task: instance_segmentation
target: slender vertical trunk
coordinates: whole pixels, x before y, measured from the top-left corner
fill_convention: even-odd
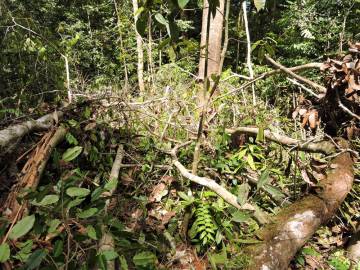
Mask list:
[[[243,1],[242,6],[243,11],[245,28],[246,32],[247,42],[247,64],[249,71],[250,79],[253,79],[254,77],[254,73],[252,68],[251,57],[251,43],[249,30],[248,26],[247,13],[247,5],[246,1]],[[253,106],[254,105],[255,107],[256,103],[256,99],[255,90],[254,84],[252,84]]]
[[[121,20],[117,3],[117,0],[114,0],[114,5],[116,13],[117,19],[117,25],[119,36],[120,46],[120,50],[121,54],[124,54],[124,50],[122,34],[121,29]],[[124,73],[125,84],[124,86],[126,93],[128,90],[128,85],[129,85],[127,65],[125,57],[123,57]]]
[[[222,34],[223,30],[224,12],[225,0],[220,0],[219,5],[216,9],[215,17],[212,13],[208,22],[209,6],[208,0],[204,0],[203,16],[202,20],[201,43],[199,67],[199,72],[198,77],[203,80],[205,77],[205,66],[206,48],[207,50],[208,59],[207,68],[207,74],[209,78],[212,74],[219,75],[219,70],[221,54]],[[209,22],[209,37],[207,36],[207,32],[208,24]],[[206,46],[206,42],[207,38],[208,38],[209,42],[208,46]]]
[[[220,75],[222,71],[225,58],[228,45],[228,24],[230,8],[231,0],[226,0],[225,20],[224,38],[223,48],[222,49],[220,61],[219,68],[219,73]]]
[[[143,48],[143,44],[142,39],[140,35],[135,28],[136,34],[137,49],[138,61],[137,67],[138,79],[138,83],[140,92],[142,95],[145,91],[144,81],[143,77],[144,69],[144,63]],[[138,15],[136,15],[138,8],[138,4],[137,0],[132,0],[133,8],[135,22],[135,24],[138,18]]]
[[[152,32],[151,26],[152,22],[151,15],[150,13],[148,20],[148,55],[149,67],[149,71],[152,85],[153,84],[154,84],[153,64],[152,47],[152,37],[151,30]]]

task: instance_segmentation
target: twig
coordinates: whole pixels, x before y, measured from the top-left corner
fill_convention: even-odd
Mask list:
[[[349,109],[341,102],[340,97],[337,89],[336,92],[336,93],[338,101],[339,106],[342,110],[358,120],[360,120],[360,116],[358,116],[358,115],[354,113]]]
[[[321,96],[315,93],[310,89],[301,84],[295,80],[290,78],[287,78],[287,80],[298,86],[302,89],[304,90],[313,96],[314,96],[319,99],[321,98]]]
[[[278,63],[274,60],[268,55],[265,55],[266,58],[270,63],[284,72],[289,75],[301,82],[306,84],[312,87],[322,93],[326,93],[326,88],[308,79],[296,74],[288,68]]]

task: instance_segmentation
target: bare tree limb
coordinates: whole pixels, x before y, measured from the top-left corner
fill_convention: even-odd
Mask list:
[[[63,116],[63,112],[59,111],[54,112],[46,115],[36,120],[29,120],[9,127],[5,129],[0,131],[0,152],[1,152],[0,156],[5,153],[9,153],[19,140],[25,135],[35,130],[44,130],[48,129],[52,126]]]
[[[326,154],[330,154],[335,152],[336,148],[334,144],[328,141],[312,142],[303,141],[295,139],[269,131],[270,130],[264,130],[264,135],[266,139],[279,143],[283,145],[291,147],[294,149],[311,152],[318,152]],[[259,133],[259,129],[251,127],[238,127],[234,129],[226,129],[226,132],[232,134],[236,132],[255,135]]]
[[[105,227],[102,227],[103,234],[102,237],[99,242],[99,246],[98,249],[99,253],[106,251],[113,250],[115,249],[115,242],[113,237],[111,233],[106,231],[105,232]],[[118,148],[114,163],[113,163],[110,175],[110,181],[116,179],[114,180],[118,180],[120,169],[122,164],[122,160],[124,156],[124,149],[122,143]],[[107,269],[112,270],[116,269],[114,260],[110,261],[107,261]],[[114,186],[109,192],[109,196],[111,196],[114,192],[115,191],[117,186]],[[106,206],[105,211],[107,211],[108,206],[111,200],[107,199],[106,202]]]
[[[249,203],[245,203],[244,205],[240,205],[237,200],[237,197],[221,186],[215,181],[209,178],[205,177],[200,177],[196,175],[191,173],[179,162],[177,158],[176,153],[178,149],[187,145],[191,143],[191,141],[175,146],[169,154],[171,154],[173,160],[173,164],[178,170],[181,174],[184,177],[195,183],[208,188],[216,193],[228,203],[238,209],[243,210],[250,210],[254,212],[254,216],[259,223],[263,224],[268,221],[266,215],[254,206]]]
[[[326,93],[326,88],[308,79],[296,74],[292,71],[284,66],[278,63],[270,57],[271,56],[265,55],[266,59],[273,65],[281,70],[287,74],[291,76],[299,81],[308,85],[322,93]]]

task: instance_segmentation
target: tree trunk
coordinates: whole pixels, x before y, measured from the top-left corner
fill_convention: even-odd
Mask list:
[[[143,75],[144,66],[144,62],[143,57],[144,59],[143,52],[143,44],[142,39],[140,35],[135,28],[136,34],[137,50],[138,60],[137,69],[138,77],[138,81],[140,93],[144,93],[145,89]],[[135,24],[138,18],[138,15],[136,15],[138,8],[138,4],[137,0],[132,0],[134,14]]]
[[[198,77],[202,80],[206,77],[205,71],[205,67],[207,61],[207,78],[214,74],[218,75],[221,71],[219,70],[221,57],[221,51],[222,37],[224,17],[224,12],[225,0],[220,0],[219,5],[216,9],[216,13],[214,17],[212,14],[208,17],[209,8],[209,4],[208,0],[204,0],[203,16],[202,21],[200,58],[199,65],[199,72]],[[208,23],[209,23],[208,52],[206,53],[206,47],[207,35]],[[205,59],[207,54],[208,61]],[[210,16],[210,21],[207,20]]]

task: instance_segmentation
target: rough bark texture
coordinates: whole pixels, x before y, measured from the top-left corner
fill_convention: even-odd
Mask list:
[[[207,71],[207,76],[209,77],[213,74],[219,74],[219,70],[221,57],[221,51],[222,37],[224,17],[224,12],[225,0],[220,0],[219,3],[220,5],[217,7],[215,16],[210,15],[210,22],[208,22],[209,3],[208,0],[204,0],[204,4],[202,21],[201,40],[200,46],[201,46],[200,54],[199,69],[199,73],[198,75],[199,79],[203,80],[205,76],[206,52],[207,28],[207,24],[210,23],[209,31],[209,35]]]
[[[27,212],[26,208],[27,208],[26,202],[22,202],[21,206],[17,200],[20,190],[25,189],[36,189],[39,183],[41,177],[52,152],[58,143],[62,141],[66,134],[66,130],[64,127],[60,127],[55,130],[50,131],[46,133],[33,151],[29,158],[27,162],[24,166],[21,172],[22,177],[19,179],[19,183],[14,186],[11,191],[7,198],[6,204],[0,207],[0,212],[5,213],[5,215],[9,221],[14,222],[15,219],[20,219],[23,214]]]
[[[0,131],[0,157],[7,153],[11,152],[11,151],[18,141],[25,135],[35,130],[45,130],[51,127],[57,120],[63,116],[63,113],[60,111],[48,114],[36,120],[29,120],[9,127],[5,129]]]
[[[334,144],[328,141],[310,142],[312,141],[302,141],[272,132],[268,130],[264,130],[264,137],[269,140],[291,147],[295,150],[295,149],[300,150],[311,152],[318,152],[326,154],[330,154],[335,152],[336,148]],[[260,132],[258,128],[248,127],[239,127],[235,129],[226,129],[227,134],[228,132],[232,136],[236,136],[242,134],[247,134],[256,135]]]
[[[245,252],[251,259],[251,263],[247,269],[252,270],[283,270],[287,269],[290,262],[297,252],[315,232],[320,225],[326,223],[335,213],[351,189],[354,177],[353,168],[353,160],[348,152],[344,152],[339,155],[330,163],[329,170],[325,179],[320,183],[320,187],[316,195],[309,195],[282,210],[273,219],[272,223],[268,225],[258,233],[258,237],[264,242],[253,245],[247,248]],[[342,147],[347,148],[342,142]]]
[[[143,75],[144,66],[144,62],[143,57],[144,59],[143,52],[143,42],[140,34],[136,31],[137,52],[138,60],[137,67],[138,81],[140,93],[144,93],[145,89]],[[132,0],[134,14],[135,22],[135,24],[138,18],[138,15],[136,15],[138,8],[138,4],[137,0]]]

